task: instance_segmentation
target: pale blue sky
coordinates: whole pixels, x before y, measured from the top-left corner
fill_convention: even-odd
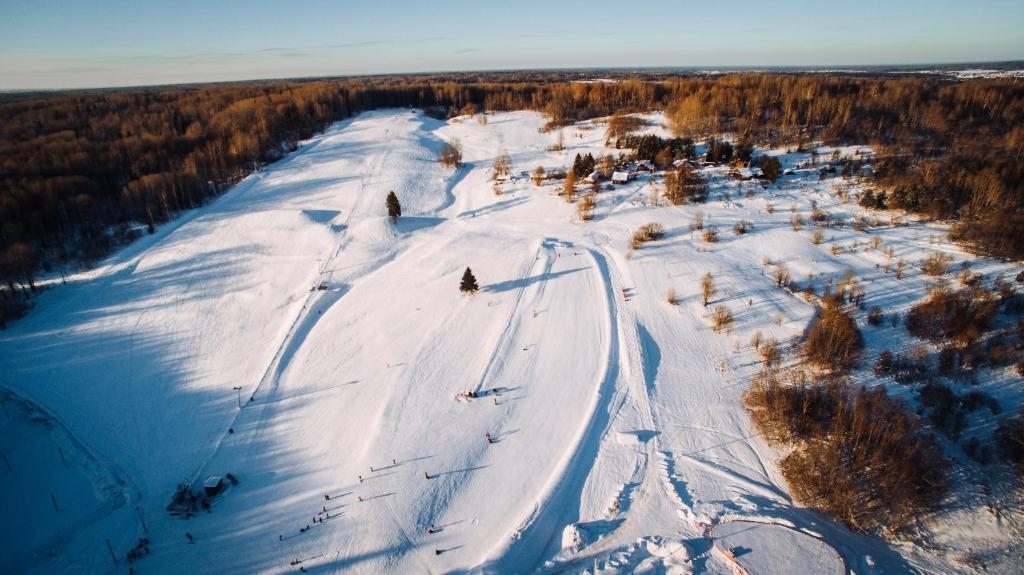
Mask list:
[[[0,0],[0,89],[88,87],[372,73],[572,67],[846,65],[1024,60],[1024,0],[815,2],[799,0],[666,1],[505,1],[391,0],[336,2],[297,0],[222,0],[159,2],[144,0]]]

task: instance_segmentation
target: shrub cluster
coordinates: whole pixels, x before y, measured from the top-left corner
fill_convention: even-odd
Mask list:
[[[933,253],[925,258],[921,264],[921,269],[924,274],[934,277],[938,277],[944,275],[947,271],[949,266],[952,261],[951,257],[941,253]]]
[[[886,350],[881,353],[874,364],[873,373],[878,377],[892,376],[896,382],[903,384],[910,384],[930,380],[932,373],[931,367],[926,354],[913,354],[909,355],[899,354],[894,355],[891,351]]]
[[[444,166],[450,168],[456,168],[461,166],[462,162],[462,150],[461,145],[456,139],[451,142],[445,142],[438,154],[438,161]]]
[[[1016,465],[1020,473],[1024,475],[1024,407],[1018,413],[1011,417],[1004,419],[999,425],[996,431],[996,440],[1000,455],[1007,461]]]
[[[637,229],[632,235],[630,245],[631,249],[637,249],[645,243],[660,239],[664,234],[664,228],[661,224],[652,222],[644,225]]]
[[[868,532],[881,530],[898,531],[921,514],[937,507],[948,491],[947,463],[937,441],[925,431],[911,409],[901,400],[890,397],[883,388],[851,387],[837,379],[821,383],[809,383],[798,378],[786,380],[768,369],[759,376],[745,396],[745,402],[756,425],[770,439],[795,446],[793,451],[782,460],[780,467],[797,499],[803,503],[827,513],[855,529]]]
[[[994,415],[1000,414],[1001,409],[997,401],[986,393],[975,390],[961,396],[946,385],[935,382],[928,382],[917,391],[925,414],[931,424],[948,437],[955,440],[959,438],[967,423],[967,415],[983,407],[987,408]]]
[[[991,325],[998,307],[990,293],[982,287],[971,287],[956,291],[941,285],[933,289],[926,300],[914,306],[908,313],[906,320],[907,329],[915,336],[937,343],[942,343],[950,341],[963,345],[968,345],[977,341]]]
[[[819,367],[840,371],[852,366],[863,347],[863,340],[854,320],[838,301],[832,298],[826,298],[819,315],[808,330],[803,349],[806,356],[811,363]]]

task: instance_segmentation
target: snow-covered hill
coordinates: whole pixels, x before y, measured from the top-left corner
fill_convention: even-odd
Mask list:
[[[653,206],[648,176],[600,193],[595,221],[580,224],[553,184],[537,187],[521,176],[495,196],[490,180],[491,161],[507,149],[515,172],[569,166],[577,153],[606,153],[603,128],[591,122],[563,129],[565,151],[549,151],[558,134],[540,132],[544,118],[524,111],[442,123],[413,110],[370,112],[337,125],[218,199],[121,252],[96,269],[42,295],[35,311],[0,335],[0,377],[25,413],[46,413],[7,423],[40,448],[8,450],[18,483],[0,496],[6,514],[0,563],[29,572],[128,572],[124,556],[139,537],[149,538],[149,554],[131,566],[139,573],[416,572],[730,572],[744,565],[753,572],[902,572],[923,568],[959,573],[952,547],[893,546],[852,532],[794,504],[775,465],[778,454],[759,437],[740,401],[758,363],[748,341],[756,331],[784,342],[800,335],[814,314],[813,305],[775,286],[762,261],[785,262],[795,279],[837,277],[850,267],[866,285],[868,304],[899,312],[923,295],[928,283],[913,264],[935,250],[966,259],[935,224],[826,230],[837,255],[790,226],[791,211],[809,212],[811,203],[848,219],[863,210],[836,200],[837,179],[819,182],[815,170],[800,170],[767,188],[726,178],[726,169],[705,169],[713,188],[707,205]],[[177,484],[228,473],[238,478],[207,512],[186,520],[164,511]],[[714,302],[731,308],[736,323],[729,332],[714,333],[699,296],[699,277],[710,270],[719,286]],[[876,268],[886,258],[868,236],[877,236],[914,270],[900,281]],[[667,237],[628,254],[630,231],[650,221],[664,224]],[[433,159],[444,141],[456,138],[463,145],[465,166],[447,171]],[[697,209],[722,238],[710,245],[688,229]],[[396,226],[387,221],[383,198],[393,189],[403,204],[403,217]],[[456,288],[468,265],[483,289],[466,297]],[[1013,265],[978,259],[971,269],[991,274],[1017,271]],[[999,526],[988,526],[981,545],[1007,545]],[[740,219],[754,222],[753,232],[735,236],[730,228]],[[74,468],[67,483],[52,479],[59,464]],[[32,454],[59,446],[72,460]],[[1003,389],[1007,405],[1021,404],[1020,390]],[[807,158],[777,151],[787,168]],[[676,306],[665,302],[669,288],[679,294]],[[50,432],[30,431],[42,419]],[[969,519],[983,525],[984,509]]]

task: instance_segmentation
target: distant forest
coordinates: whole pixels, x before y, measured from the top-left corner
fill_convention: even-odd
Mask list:
[[[621,76],[619,82],[575,82],[579,74],[542,72],[396,76],[129,89],[0,97],[0,281],[7,286],[3,300],[32,293],[34,274],[57,264],[95,260],[139,233],[137,227],[152,229],[184,210],[200,206],[253,171],[293,150],[297,142],[363,110],[388,107],[418,107],[440,116],[483,111],[536,110],[549,116],[552,127],[620,112],[667,111],[675,135],[700,139],[722,133],[756,144],[801,148],[812,142],[872,144],[881,153],[876,165],[875,208],[900,208],[938,218],[954,218],[953,236],[978,252],[1009,258],[1024,258],[1024,81],[1009,79],[957,81],[930,77],[825,76],[813,74],[732,74],[716,76]]]

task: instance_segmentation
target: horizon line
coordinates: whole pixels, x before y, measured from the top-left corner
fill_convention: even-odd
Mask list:
[[[494,74],[524,72],[589,72],[633,73],[652,72],[687,72],[699,75],[722,71],[734,73],[743,72],[757,73],[785,71],[796,72],[833,72],[845,74],[869,72],[901,71],[916,67],[927,67],[920,72],[940,72],[952,66],[988,65],[1003,67],[1000,71],[1012,71],[1011,65],[1020,65],[1024,71],[1024,58],[1004,60],[976,60],[839,65],[819,64],[812,65],[790,64],[757,66],[751,65],[718,65],[616,66],[528,68],[489,68],[448,70],[377,72],[355,74],[351,73],[305,76],[279,76],[257,77],[232,80],[112,85],[107,86],[47,88],[0,88],[0,94],[56,94],[68,92],[83,92],[142,89],[160,89],[268,82],[301,82],[396,76],[427,76],[445,74]]]

